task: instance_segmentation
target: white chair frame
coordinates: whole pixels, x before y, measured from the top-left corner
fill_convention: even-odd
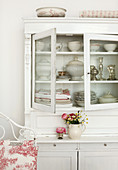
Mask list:
[[[30,134],[32,135],[35,142],[36,138],[36,134],[34,130],[34,129],[24,126],[22,126],[18,124],[7,116],[1,112],[0,113],[0,118],[7,120],[11,127],[13,136],[16,140],[17,141],[22,142],[23,140],[27,140],[26,135],[25,137],[23,133],[26,131],[24,130],[26,130],[32,133]],[[19,133],[20,137],[22,137],[22,139],[18,138],[17,137],[14,130],[14,126],[20,128]],[[1,137],[0,138],[1,141],[5,136],[5,127],[4,129],[3,125],[0,125],[1,130],[2,128],[3,133]]]

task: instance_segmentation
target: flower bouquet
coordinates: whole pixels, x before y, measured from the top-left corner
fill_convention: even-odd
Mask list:
[[[78,111],[78,113],[73,113],[69,114],[63,113],[62,115],[62,119],[64,120],[67,125],[69,125],[69,129],[68,133],[70,138],[73,139],[77,140],[78,138],[79,140],[82,133],[85,129],[86,128],[85,123],[88,124],[87,120],[89,119],[85,116],[88,116],[84,113],[81,112],[83,111]]]
[[[68,114],[64,113],[62,114],[62,118],[65,122],[67,124],[82,124],[87,123],[85,124],[89,123],[87,121],[88,119],[86,114],[84,113],[81,112],[83,111],[78,111],[78,113],[74,113]]]

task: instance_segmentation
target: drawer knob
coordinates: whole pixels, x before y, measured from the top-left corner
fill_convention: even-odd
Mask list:
[[[104,142],[104,146],[107,146],[106,142],[105,144]]]
[[[56,144],[53,144],[54,147],[56,147]]]

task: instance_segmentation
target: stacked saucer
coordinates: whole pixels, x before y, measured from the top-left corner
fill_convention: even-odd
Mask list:
[[[84,91],[78,91],[80,92],[75,92],[74,95],[74,100],[76,105],[79,106],[84,107],[84,98],[85,100],[84,95]],[[93,91],[91,91],[91,104],[95,104],[99,101],[98,100],[96,96],[96,93]]]

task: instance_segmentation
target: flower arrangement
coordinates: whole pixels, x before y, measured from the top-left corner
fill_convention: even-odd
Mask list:
[[[78,111],[78,113],[74,113],[68,114],[64,113],[62,114],[62,118],[65,122],[67,124],[84,124],[84,123],[88,124],[87,120],[88,120],[87,116],[84,112],[83,114],[82,111]]]
[[[63,127],[59,127],[55,129],[57,130],[56,131],[58,135],[58,139],[63,139],[63,133],[67,134],[66,133],[66,129]]]

